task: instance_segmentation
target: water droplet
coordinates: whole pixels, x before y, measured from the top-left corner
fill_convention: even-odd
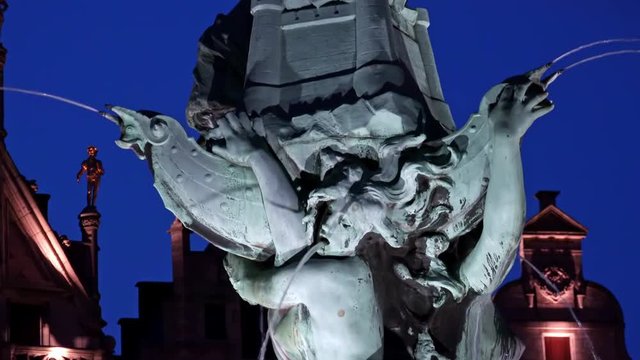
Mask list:
[[[344,309],[340,309],[338,312],[338,316],[340,317],[344,317],[346,312],[345,311]]]
[[[195,157],[196,156],[198,155],[198,151],[196,149],[192,149],[191,151],[191,155]]]
[[[170,150],[172,151],[170,152],[174,154],[177,153],[178,150],[176,146],[172,146]]]
[[[221,210],[226,211],[230,210],[229,209],[229,207],[228,203],[224,202],[223,201],[220,205]]]
[[[180,174],[176,176],[176,180],[178,183],[182,183],[184,180],[184,176]]]
[[[212,180],[212,175],[208,173],[204,175],[204,178],[206,182],[211,182]]]
[[[477,132],[477,126],[475,125],[471,125],[469,129],[469,133],[471,133],[472,134]]]

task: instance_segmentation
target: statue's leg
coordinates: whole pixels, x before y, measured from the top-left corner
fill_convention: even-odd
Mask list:
[[[95,206],[96,204],[97,195],[99,187],[100,180],[98,179],[93,182],[92,193],[92,197],[91,206]]]
[[[515,360],[520,359],[524,351],[524,346],[513,334],[497,312],[489,294],[483,294],[475,298],[471,303],[467,309],[466,320],[462,337],[456,352],[457,358],[471,358],[474,353],[478,358],[487,359],[494,359]]]
[[[444,348],[448,349],[449,354],[456,359],[488,359],[515,360],[520,359],[525,347],[513,334],[497,312],[489,294],[478,295],[469,294],[459,302],[450,301],[439,308],[429,322],[429,332]],[[430,357],[420,357],[420,349],[416,349],[416,360],[429,359]],[[428,350],[423,352],[428,355]]]
[[[246,301],[253,305],[258,304],[266,308],[273,309],[278,307],[280,300],[282,300],[282,307],[290,307],[301,302],[298,292],[293,291],[289,291],[284,298],[278,297],[275,289],[285,288],[289,278],[282,268],[276,268],[265,266],[265,264],[246,259],[229,253],[224,260],[224,265],[232,285],[241,297]],[[280,297],[284,292],[279,292]]]
[[[91,197],[92,189],[92,185],[90,180],[88,178],[87,182],[87,186],[86,201],[87,207],[92,206],[93,206],[92,202],[91,201],[92,195]]]
[[[374,293],[372,277],[367,265],[358,257],[340,259],[311,259],[299,272],[286,293],[279,314],[284,314],[274,328],[274,348],[278,348],[282,359],[298,360],[382,360],[382,318]],[[272,310],[277,309],[297,264],[293,263],[279,268],[266,268],[257,263],[229,254],[225,260],[225,266],[234,287],[243,299],[251,303],[257,303]]]
[[[450,360],[448,358],[438,352],[435,347],[435,344],[428,330],[425,330],[420,333],[418,337],[418,341],[414,350],[414,360]]]

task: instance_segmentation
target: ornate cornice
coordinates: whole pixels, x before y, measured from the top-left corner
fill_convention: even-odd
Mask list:
[[[82,218],[81,219],[81,226],[84,227],[99,227],[100,224],[99,217],[84,217]]]
[[[544,275],[545,279],[538,279],[537,281],[542,293],[556,303],[566,294],[568,290],[574,287],[575,282],[565,269],[555,266],[551,266],[544,269]]]
[[[98,228],[100,224],[100,220],[101,216],[99,212],[95,208],[91,207],[91,208],[87,207],[79,214],[78,218],[80,222],[80,226],[83,228],[88,228],[93,227]]]

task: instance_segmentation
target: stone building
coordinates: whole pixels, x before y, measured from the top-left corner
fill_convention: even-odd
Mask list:
[[[139,317],[120,319],[122,360],[181,360],[194,359],[227,360],[256,359],[259,352],[262,336],[261,328],[266,329],[266,323],[261,321],[260,309],[241,300],[232,287],[223,266],[224,252],[208,244],[204,251],[195,251],[191,249],[191,232],[176,220],[169,229],[171,241],[173,277],[172,282],[137,282]]]
[[[0,92],[0,360],[105,360],[110,358],[114,345],[113,339],[104,335],[102,329],[105,324],[101,317],[99,301],[97,264],[98,246],[97,239],[100,215],[95,208],[83,210],[79,216],[82,240],[74,241],[57,235],[50,225],[47,218],[49,195],[37,193],[37,187],[33,181],[29,182],[21,175],[5,147],[4,110],[4,96]],[[0,86],[2,83],[6,51],[0,44]],[[7,7],[6,2],[0,0],[0,27]]]
[[[114,346],[113,339],[105,336],[101,330],[105,324],[102,319],[97,288],[97,233],[100,215],[95,211],[84,211],[80,216],[83,240],[75,241],[56,235],[47,220],[47,203],[50,195],[36,193],[33,183],[29,184],[18,172],[3,144],[0,145],[0,360],[98,360],[109,359]]]
[[[603,360],[621,360],[630,359],[625,347],[623,312],[614,295],[603,286],[584,278],[582,262],[582,242],[587,234],[587,229],[556,206],[557,191],[540,191],[536,195],[540,202],[540,212],[528,221],[524,230],[519,254],[523,257],[521,279],[506,284],[496,293],[494,301],[511,328],[527,347],[522,360],[574,360],[594,358],[594,354]]]

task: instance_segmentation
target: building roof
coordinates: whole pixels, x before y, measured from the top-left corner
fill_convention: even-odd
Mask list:
[[[551,203],[528,221],[525,226],[523,233],[525,238],[531,237],[537,235],[546,235],[550,234],[563,235],[570,235],[584,237],[588,234],[588,230],[586,227]]]
[[[7,239],[7,241],[23,241],[16,246],[16,250],[22,251],[23,260],[25,256],[32,261],[11,265],[12,269],[23,269],[24,276],[40,276],[52,281],[52,285],[62,285],[68,289],[80,294],[85,298],[89,299],[87,291],[64,251],[56,235],[39,207],[32,191],[23,179],[7,150],[4,143],[0,141],[0,168],[1,190],[7,200],[3,205],[7,223],[15,224],[20,232],[24,235],[24,239]],[[10,255],[8,261],[12,261]]]

